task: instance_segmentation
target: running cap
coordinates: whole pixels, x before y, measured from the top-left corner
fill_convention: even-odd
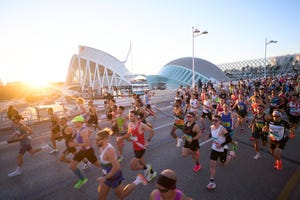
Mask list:
[[[71,120],[72,123],[77,122],[84,122],[85,120],[83,116],[80,115],[75,117]]]

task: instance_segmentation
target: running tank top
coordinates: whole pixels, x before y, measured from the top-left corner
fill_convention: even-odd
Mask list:
[[[222,113],[221,116],[221,122],[224,128],[226,128],[226,130],[230,132],[232,130],[232,126],[233,122],[232,121],[231,113],[229,112],[226,116],[225,113]]]
[[[176,194],[174,200],[180,200],[182,195],[182,191],[178,189],[176,189]],[[160,195],[159,191],[158,193],[157,191],[155,198],[155,200],[161,200]]]
[[[270,101],[270,106],[275,107],[279,105],[280,104],[280,100],[278,96],[271,98]]]
[[[102,150],[100,156],[99,154],[99,158],[101,165],[103,174],[106,175],[110,172],[112,168],[112,164],[108,161],[104,160],[104,158],[103,158],[105,153],[109,148],[113,148],[113,147],[109,142],[108,145]]]
[[[245,101],[238,101],[237,108],[238,106],[238,111],[241,112],[246,112],[247,111],[247,107],[245,103],[243,102]]]
[[[80,128],[77,132],[76,135],[76,137],[75,138],[77,143],[82,144],[83,143],[83,139],[80,134],[81,131],[88,128],[85,127]],[[81,150],[86,150],[90,148],[91,147],[81,147]]]
[[[63,129],[61,131],[63,137],[65,141],[66,146],[69,146],[67,144],[70,142],[72,142],[74,138],[73,135],[74,134],[67,134],[66,135],[65,130],[68,126],[67,126],[63,127]]]
[[[298,113],[300,113],[300,104],[298,102],[294,102],[290,101],[288,104],[288,110],[289,108],[288,112],[289,110],[288,114],[290,115],[297,116]]]
[[[254,120],[255,130],[257,131],[261,131],[264,126],[266,122],[265,118],[265,114],[263,113],[264,114],[260,117],[257,115],[254,116]]]
[[[27,134],[27,132],[24,128],[24,126],[21,122],[18,126],[15,126],[14,123],[12,127],[15,134],[16,132],[18,136],[21,136]],[[20,145],[24,145],[29,144],[31,143],[29,138],[26,135],[26,137],[20,140]]]
[[[194,127],[196,123],[194,122],[189,126],[186,124],[189,122],[186,122],[184,126],[183,133],[184,131],[184,136],[187,138],[191,138],[191,139],[196,136],[197,136],[197,132],[195,132],[193,131],[193,127]]]
[[[144,133],[139,133],[139,129],[141,122],[139,121],[134,129],[132,123],[129,128],[129,133],[131,133],[131,136],[135,138],[136,139],[132,142],[133,146],[133,149],[136,151],[140,150],[144,150],[144,148],[140,147],[138,144],[145,145]],[[139,143],[137,144],[135,143]]]
[[[215,129],[211,129],[211,136],[213,137],[211,137],[213,141],[212,146],[211,148],[216,151],[220,152],[224,152],[224,146],[225,148],[226,146],[225,144],[223,147],[217,148],[217,144],[221,144],[225,142],[225,138],[224,136],[220,136],[219,133],[223,126],[221,125],[219,128]]]

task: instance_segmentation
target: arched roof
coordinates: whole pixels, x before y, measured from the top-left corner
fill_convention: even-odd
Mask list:
[[[130,79],[133,75],[126,67],[123,62],[122,62],[113,56],[107,53],[97,49],[85,46],[79,46],[79,53],[73,55],[70,63],[66,80],[66,85],[79,84],[83,90],[86,88],[93,88],[91,89],[100,88],[108,88],[109,92],[113,87],[116,87],[130,85]]]
[[[80,46],[79,49],[79,54],[80,58],[84,59],[100,64],[121,75],[127,75],[131,74],[126,67],[123,62],[122,62],[113,56],[103,51],[93,48],[85,46]]]
[[[194,63],[195,73],[198,73],[202,75],[208,79],[213,78],[217,80],[226,80],[228,79],[223,71],[215,65],[208,61],[203,59],[198,58],[194,58]],[[192,57],[184,57],[172,61],[166,64],[164,67],[167,66],[179,66],[184,67],[190,70],[192,70]]]

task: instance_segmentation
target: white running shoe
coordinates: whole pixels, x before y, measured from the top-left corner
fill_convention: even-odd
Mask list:
[[[144,186],[147,185],[147,181],[145,177],[141,174],[138,174],[136,178],[136,180],[137,184],[141,184],[140,183],[144,185]]]
[[[50,141],[48,144],[48,145],[51,149],[55,149],[54,148],[51,143]]]
[[[183,142],[183,139],[179,138],[177,138],[177,142],[176,147],[181,147]]]
[[[210,181],[208,185],[206,187],[207,189],[212,190],[216,188],[216,186],[215,182]]]
[[[52,149],[49,153],[50,154],[52,154],[55,153],[60,151],[57,149]]]
[[[157,176],[157,172],[153,171],[153,173],[149,173],[147,177],[146,178],[147,181],[150,182]]]
[[[89,162],[85,163],[84,164],[82,167],[83,170],[87,170],[90,166],[92,164],[88,161]]]
[[[12,177],[15,176],[22,174],[22,170],[17,168],[16,170],[8,174],[8,176]]]
[[[252,158],[256,160],[257,160],[261,159],[261,155],[258,153]]]
[[[230,151],[230,156],[235,159],[236,157],[236,153],[234,151]]]

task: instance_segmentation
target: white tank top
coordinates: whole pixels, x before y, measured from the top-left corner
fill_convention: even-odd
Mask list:
[[[109,142],[108,145],[103,149],[102,150],[99,156],[99,157],[101,164],[109,164],[109,161],[104,160],[103,157],[105,153],[109,148],[113,148],[113,147]]]
[[[223,147],[217,148],[217,144],[221,144],[225,142],[225,137],[220,135],[220,132],[223,127],[221,124],[220,127],[217,129],[211,129],[212,141],[213,141],[212,146],[211,148],[216,151],[220,152],[224,152],[224,148],[228,148],[227,147],[225,144]]]

